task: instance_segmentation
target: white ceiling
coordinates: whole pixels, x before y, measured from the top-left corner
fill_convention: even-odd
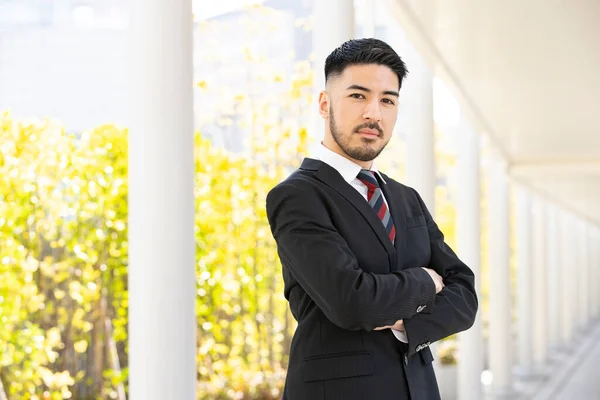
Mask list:
[[[384,0],[385,5],[400,22],[413,42],[433,69],[450,86],[477,129],[488,136],[508,161],[511,177],[526,183],[545,196],[587,218],[600,221],[600,0]]]

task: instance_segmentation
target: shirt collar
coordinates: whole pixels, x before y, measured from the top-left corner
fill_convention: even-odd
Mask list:
[[[321,143],[316,150],[314,158],[315,158],[327,164],[339,172],[342,177],[347,183],[351,183],[357,176],[361,170],[362,167],[345,157],[327,148]],[[377,174],[383,183],[385,185],[385,181],[383,177],[376,167],[375,161],[374,160],[370,169],[370,170]]]

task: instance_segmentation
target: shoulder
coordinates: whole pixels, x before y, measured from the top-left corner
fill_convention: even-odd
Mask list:
[[[282,181],[277,184],[269,191],[268,195],[271,195],[272,193],[276,193],[288,191],[301,193],[299,192],[313,191],[315,186],[314,172],[301,169],[297,169],[286,178]]]
[[[298,169],[284,180],[275,186],[267,193],[266,200],[266,211],[267,217],[272,228],[276,228],[285,224],[291,221],[321,221],[329,219],[326,203],[324,197],[322,184],[314,176],[314,171],[310,171]]]
[[[267,210],[274,208],[275,206],[285,204],[286,207],[307,205],[320,196],[318,194],[321,189],[319,187],[319,182],[315,177],[315,170],[300,168],[293,172],[286,178],[270,189],[266,196],[266,202]]]
[[[324,163],[318,160],[309,158],[305,158],[302,163],[303,164],[282,181],[277,184],[269,191],[269,195],[273,193],[286,192],[315,192],[320,186],[320,181],[315,176],[319,170],[323,167]]]

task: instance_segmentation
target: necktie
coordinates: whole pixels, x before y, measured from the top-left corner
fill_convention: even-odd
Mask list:
[[[394,224],[387,206],[383,199],[383,194],[379,184],[373,172],[369,170],[362,169],[356,177],[368,187],[367,200],[382,222],[387,233],[393,244],[396,232]]]

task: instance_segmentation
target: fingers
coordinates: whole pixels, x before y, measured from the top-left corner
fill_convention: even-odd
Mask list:
[[[403,320],[398,320],[392,327],[392,329],[394,329],[398,331],[405,331]]]
[[[374,328],[375,331],[379,331],[381,330],[393,328],[390,326],[382,326],[384,327],[380,327]]]
[[[425,269],[430,275],[431,276],[435,279],[436,278],[440,280],[442,280],[441,276],[434,270],[430,268],[424,267],[421,268]]]
[[[398,320],[394,325],[390,326],[384,326],[375,328],[372,330],[378,331],[386,329],[394,329],[400,331],[404,331],[404,325],[403,320]]]
[[[438,294],[445,286],[442,278],[437,272],[432,269],[424,267],[422,267],[430,276],[434,282],[436,289],[436,294]]]

